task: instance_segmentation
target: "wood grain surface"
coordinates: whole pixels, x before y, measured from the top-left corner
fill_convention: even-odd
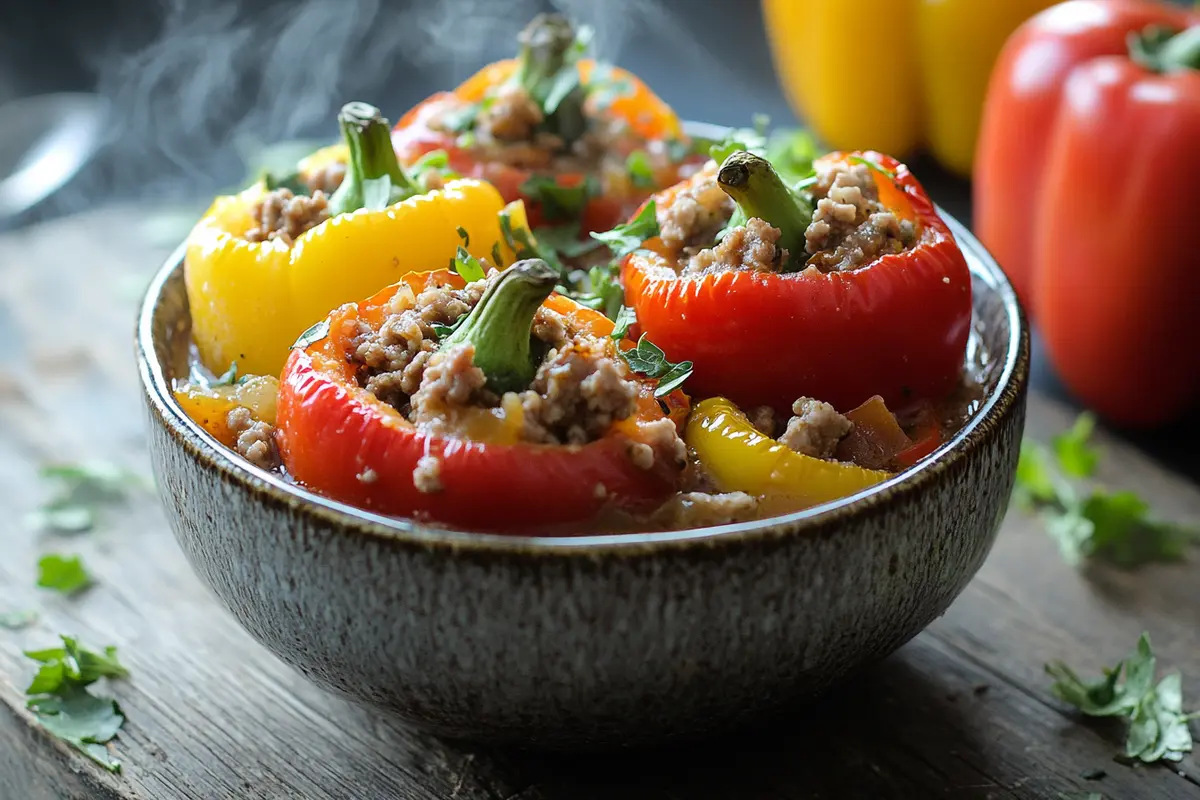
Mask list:
[[[45,499],[47,488],[35,473],[43,462],[106,459],[146,473],[142,414],[130,343],[138,293],[170,248],[144,239],[136,209],[110,208],[0,237],[0,539],[0,611],[38,609],[40,622],[20,631],[0,630],[0,800],[242,798],[521,800],[595,798],[1052,798],[1091,790],[1119,800],[1200,798],[1200,770],[1194,756],[1175,766],[1129,767],[1112,760],[1124,743],[1121,725],[1083,720],[1050,696],[1042,664],[1056,657],[1089,672],[1123,657],[1143,629],[1151,634],[1161,667],[1182,669],[1186,698],[1200,706],[1200,551],[1186,564],[1148,567],[1129,574],[1102,567],[1079,571],[1066,566],[1037,522],[1014,510],[988,562],[947,614],[895,655],[809,709],[762,729],[672,750],[588,758],[491,751],[434,740],[313,688],[251,640],[193,576],[171,537],[153,494],[134,495],[126,506],[109,509],[94,532],[70,536],[31,532],[21,518]],[[129,719],[111,746],[125,767],[121,776],[109,775],[46,735],[25,711],[23,690],[34,670],[23,649],[53,645],[59,633],[75,633],[93,645],[116,644],[132,675],[110,686]],[[1102,432],[1104,482],[1141,492],[1164,517],[1200,521],[1200,490]],[[82,554],[99,583],[73,600],[35,587],[35,561],[50,551]],[[1071,423],[1065,408],[1037,395],[1030,401],[1030,435],[1046,437]]]

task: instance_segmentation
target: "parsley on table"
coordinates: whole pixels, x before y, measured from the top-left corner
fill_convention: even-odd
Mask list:
[[[36,623],[39,617],[38,612],[31,610],[14,611],[0,612],[0,627],[9,630],[19,630],[30,626]]]
[[[40,477],[57,485],[57,492],[38,509],[27,516],[26,522],[30,527],[66,533],[75,533],[89,530],[95,525],[97,508],[125,501],[130,489],[148,486],[146,480],[109,462],[90,461],[76,464],[59,464],[44,466],[39,473]]]
[[[57,554],[48,554],[40,559],[37,564],[38,570],[37,586],[50,589],[66,595],[74,595],[90,587],[95,582],[78,555],[64,556]]]
[[[609,247],[615,257],[621,258],[641,248],[645,241],[658,236],[660,232],[657,216],[656,201],[650,200],[634,219],[627,223],[621,224],[606,232],[592,232],[591,236]]]
[[[1077,565],[1090,558],[1098,558],[1124,568],[1131,568],[1153,561],[1179,561],[1185,556],[1188,546],[1200,539],[1200,530],[1159,519],[1152,514],[1148,504],[1133,492],[1095,488],[1081,493],[1066,475],[1085,477],[1093,473],[1100,457],[1089,441],[1096,421],[1084,414],[1068,432],[1054,438],[1052,449],[1029,440],[1022,443],[1013,498],[1017,504],[1040,515],[1047,531],[1068,563]]]
[[[114,647],[106,647],[103,652],[96,652],[82,645],[73,637],[61,636],[62,646],[38,651],[26,651],[25,655],[41,665],[26,692],[29,697],[27,707],[45,729],[112,772],[120,772],[121,766],[104,745],[114,737],[126,719],[114,698],[91,694],[87,688],[101,678],[125,678],[129,672],[120,664]]]
[[[582,182],[574,186],[563,186],[554,177],[533,175],[520,186],[520,191],[540,203],[545,217],[549,222],[561,222],[567,220],[579,220],[589,200],[599,195],[600,191],[598,183],[594,177],[589,176]]]
[[[672,363],[665,356],[665,352],[655,345],[643,334],[634,348],[620,352],[622,356],[632,371],[659,381],[653,394],[657,397],[665,396],[680,387],[692,373],[693,365],[691,361]]]
[[[1183,712],[1181,678],[1178,672],[1167,674],[1155,685],[1156,660],[1153,654],[1148,634],[1143,632],[1133,653],[1113,668],[1104,670],[1104,677],[1095,681],[1084,681],[1060,660],[1045,665],[1045,671],[1056,680],[1050,688],[1053,694],[1090,716],[1127,718],[1128,726],[1125,753],[1127,757],[1150,763],[1162,760],[1179,761],[1192,749],[1193,742],[1188,722],[1198,715]]]

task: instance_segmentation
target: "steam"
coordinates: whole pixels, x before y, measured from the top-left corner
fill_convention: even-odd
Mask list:
[[[718,58],[698,48],[686,27],[657,0],[507,0],[416,0],[400,4],[378,0],[281,0],[251,9],[236,0],[208,3],[191,0],[146,0],[162,21],[152,40],[137,47],[110,42],[89,54],[99,76],[98,89],[113,109],[105,162],[114,165],[107,174],[90,176],[73,194],[81,202],[109,197],[179,199],[205,197],[239,184],[246,176],[246,166],[265,145],[298,138],[331,140],[336,134],[335,113],[345,101],[357,99],[380,106],[391,120],[432,91],[452,87],[484,64],[513,54],[518,31],[539,11],[556,9],[595,29],[594,48],[599,57],[619,63],[630,40],[649,31],[658,47],[670,50],[674,70],[686,74],[701,62],[709,73],[722,69]]]

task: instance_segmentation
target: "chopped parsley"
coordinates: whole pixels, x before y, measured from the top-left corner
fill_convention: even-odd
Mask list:
[[[18,630],[26,628],[36,623],[39,617],[38,613],[33,610],[21,610],[15,611],[0,612],[0,627],[9,630]]]
[[[445,111],[439,121],[439,126],[449,133],[460,134],[472,129],[482,108],[482,103],[470,103],[457,108]]]
[[[57,554],[49,554],[41,558],[37,563],[38,571],[37,585],[42,588],[50,589],[69,596],[79,593],[93,584],[93,579],[78,555],[64,556]]]
[[[580,229],[578,224],[569,224],[546,227],[539,227],[537,234],[537,243],[545,248],[550,248],[564,258],[575,258],[593,251],[602,246],[602,243],[589,237],[585,239],[580,239]]]
[[[860,156],[851,155],[848,159],[851,163],[863,165],[883,175],[891,180],[895,180],[896,176],[895,172],[884,167],[877,161]]]
[[[689,361],[673,363],[668,360],[662,350],[651,342],[643,334],[634,348],[620,352],[622,356],[632,371],[659,381],[654,392],[655,397],[662,397],[679,388],[693,372],[693,363]]]
[[[615,263],[609,263],[591,267],[587,272],[574,271],[568,275],[568,293],[580,304],[600,311],[608,317],[615,320],[619,314],[624,302],[624,292],[617,275]]]
[[[1156,660],[1153,654],[1148,634],[1143,632],[1132,654],[1112,668],[1104,670],[1104,678],[1094,681],[1084,681],[1060,660],[1045,665],[1045,671],[1055,680],[1051,687],[1052,693],[1090,717],[1126,717],[1128,725],[1125,753],[1127,757],[1149,763],[1160,761],[1180,761],[1192,748],[1193,742],[1188,722],[1197,715],[1183,712],[1181,678],[1178,672],[1167,674],[1155,685]]]
[[[565,277],[567,271],[565,266],[552,249],[539,247],[537,242],[533,239],[529,231],[523,228],[519,229],[513,229],[511,218],[507,210],[499,213],[499,220],[502,237],[507,245],[513,252],[516,260],[521,260],[533,258],[540,258]]]
[[[27,707],[45,729],[112,772],[120,772],[121,766],[104,745],[114,738],[126,719],[114,698],[92,694],[87,688],[101,678],[125,678],[129,673],[118,661],[115,647],[106,647],[102,653],[84,647],[73,637],[61,636],[62,647],[26,652],[25,656],[41,664],[26,693],[29,697]]]
[[[327,319],[319,322],[313,325],[300,334],[296,342],[292,345],[291,349],[303,349],[327,337],[329,330],[329,324]]]
[[[310,194],[310,188],[298,171],[278,175],[269,171],[265,171],[260,175],[260,180],[267,191],[275,191],[281,189],[286,189],[298,196],[306,196]]]
[[[237,382],[238,376],[238,366],[236,360],[231,362],[230,366],[227,371],[212,380],[207,382],[207,386],[212,387],[233,385]]]
[[[458,329],[465,321],[468,315],[463,313],[453,324],[449,325],[441,323],[431,323],[431,329],[438,340],[444,339]]]
[[[486,276],[482,263],[468,252],[464,247],[458,246],[455,257],[450,260],[450,268],[455,271],[468,283],[483,280]]]
[[[605,63],[597,63],[593,69],[587,88],[588,97],[596,110],[606,110],[615,100],[632,95],[634,90],[630,81],[625,78],[616,78],[612,65]]]
[[[636,187],[642,189],[653,189],[656,185],[655,173],[648,154],[645,150],[638,149],[630,153],[626,160],[625,166],[631,182]]]
[[[619,340],[625,338],[628,334],[630,327],[637,323],[636,312],[632,307],[622,305],[616,316],[614,323],[614,329],[610,336],[614,339]]]
[[[1041,516],[1047,531],[1068,563],[1078,565],[1091,558],[1107,561],[1123,568],[1133,568],[1152,561],[1177,561],[1183,559],[1189,546],[1200,540],[1200,529],[1162,520],[1153,515],[1147,503],[1135,493],[1123,490],[1113,491],[1098,487],[1081,492],[1066,476],[1090,477],[1100,458],[1088,441],[1096,422],[1085,415],[1066,433],[1054,438],[1053,449],[1029,440],[1022,443],[1013,498],[1018,505]]]
[[[540,203],[545,217],[549,222],[560,222],[579,219],[590,199],[600,194],[599,184],[593,176],[574,186],[563,186],[554,177],[533,175],[521,185],[520,192]]]
[[[632,221],[617,226],[607,232],[592,232],[591,237],[606,244],[617,258],[621,258],[641,248],[645,241],[658,236],[660,231],[656,215],[656,201],[650,200]]]
[[[28,527],[66,533],[76,533],[90,530],[96,524],[96,514],[99,507],[123,502],[131,489],[148,487],[149,481],[108,462],[90,461],[76,464],[57,464],[43,467],[39,474],[44,480],[56,484],[57,490],[47,502],[26,517]]]

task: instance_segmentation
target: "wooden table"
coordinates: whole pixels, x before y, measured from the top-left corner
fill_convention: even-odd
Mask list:
[[[0,430],[0,610],[37,608],[42,619],[24,631],[0,631],[0,800],[55,798],[354,798],[435,798],[511,800],[598,798],[1056,798],[1061,793],[1096,791],[1119,800],[1200,798],[1200,767],[1193,756],[1175,767],[1129,767],[1113,761],[1123,742],[1122,726],[1084,721],[1049,695],[1043,663],[1057,657],[1089,672],[1123,657],[1143,629],[1150,631],[1162,668],[1180,668],[1192,706],[1200,703],[1200,554],[1187,564],[1148,567],[1130,574],[1099,567],[1080,572],[1065,565],[1038,523],[1014,510],[983,570],[943,618],[893,656],[809,709],[761,730],[667,751],[592,758],[506,753],[441,742],[314,689],[247,636],[191,574],[152,495],[134,497],[92,532],[69,537],[29,531],[20,518],[45,498],[36,467],[46,461],[100,458],[146,472],[142,414],[131,348],[136,293],[169,250],[139,239],[136,212],[118,207],[0,237]],[[122,776],[109,775],[46,735],[25,712],[23,690],[34,670],[23,649],[53,645],[59,632],[76,633],[94,645],[116,644],[132,675],[110,687],[129,718],[113,746],[125,766]],[[1200,520],[1200,490],[1102,431],[1104,481],[1141,492],[1165,517]],[[46,551],[82,553],[99,584],[73,600],[34,587],[35,560]],[[1036,394],[1029,406],[1029,434],[1046,437],[1070,423],[1068,410]],[[1107,773],[1101,780],[1083,778],[1097,769]]]

